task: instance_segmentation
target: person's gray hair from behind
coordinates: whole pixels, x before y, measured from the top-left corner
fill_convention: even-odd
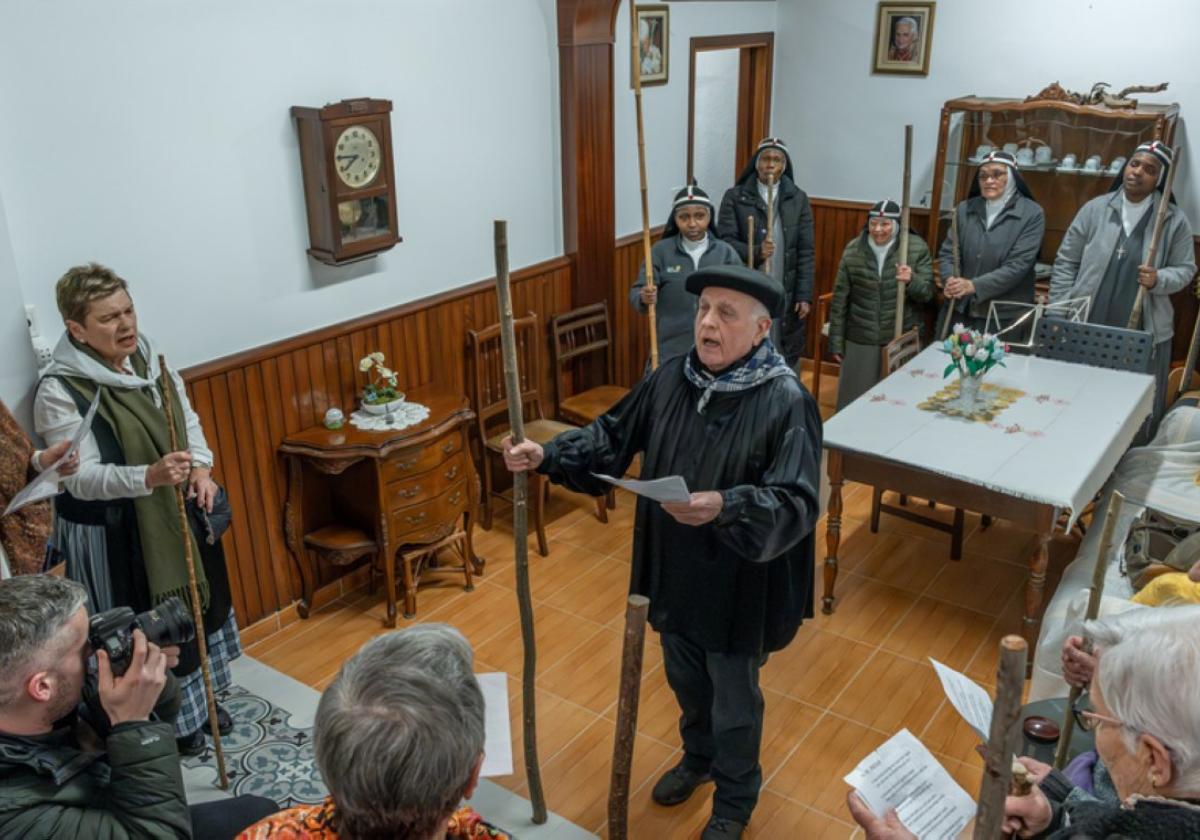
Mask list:
[[[316,761],[338,811],[339,835],[345,840],[381,840],[396,837],[426,838],[434,834],[456,808],[472,782],[484,747],[484,700],[471,668],[471,649],[463,636],[449,625],[421,625],[376,637],[345,663],[320,700],[314,726]]]
[[[1096,678],[1102,699],[1125,726],[1125,738],[1128,749],[1135,751],[1137,735],[1144,733],[1154,736],[1169,748],[1178,778],[1177,789],[1200,792],[1200,705],[1195,701],[1200,694],[1200,605],[1147,608],[1085,623],[1084,631],[1100,650]]]
[[[86,590],[77,582],[50,575],[22,575],[0,581],[0,708],[5,708],[18,699],[25,679],[40,659],[57,659],[62,652],[48,647],[87,600]]]

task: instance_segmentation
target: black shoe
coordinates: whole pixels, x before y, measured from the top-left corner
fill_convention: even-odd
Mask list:
[[[740,840],[746,827],[745,824],[729,819],[712,816],[701,835],[701,840]]]
[[[701,784],[711,781],[711,777],[706,773],[698,773],[688,768],[681,762],[663,775],[655,785],[652,791],[652,800],[658,804],[665,806],[673,806],[685,802]]]
[[[177,747],[181,756],[197,756],[204,752],[207,746],[207,741],[203,730],[197,730],[189,735],[182,737],[176,739]]]
[[[228,736],[232,732],[234,724],[232,718],[225,708],[218,704],[216,708],[217,710],[218,730],[221,736]],[[211,735],[210,721],[206,719],[201,729],[207,734]]]

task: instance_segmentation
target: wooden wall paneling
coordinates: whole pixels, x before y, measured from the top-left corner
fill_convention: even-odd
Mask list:
[[[285,408],[292,402],[284,396],[293,393],[290,385],[285,386],[280,373],[282,363],[290,373],[287,356],[266,358],[259,366],[263,393],[266,397],[266,421],[265,438],[261,437],[263,430],[256,428],[256,458],[260,469],[272,486],[263,490],[268,530],[270,535],[277,604],[286,604],[300,596],[300,590],[282,532],[270,526],[282,516],[282,503],[286,498],[287,484],[286,465],[275,449],[274,442],[279,441],[290,432],[299,430],[299,425],[289,429]]]
[[[247,387],[247,378],[255,365],[239,370],[230,371],[226,376],[229,393],[237,462],[241,465],[243,511],[246,521],[251,553],[248,564],[242,565],[253,573],[254,591],[258,594],[257,607],[260,614],[250,620],[255,621],[273,612],[278,596],[271,563],[272,549],[267,533],[271,528],[271,519],[267,517],[256,447],[255,428],[263,425],[262,390],[254,391]]]
[[[300,429],[309,427],[316,424],[315,416],[314,397],[312,384],[313,380],[309,370],[307,348],[301,347],[288,354],[291,358],[291,362],[295,375],[295,391]]]

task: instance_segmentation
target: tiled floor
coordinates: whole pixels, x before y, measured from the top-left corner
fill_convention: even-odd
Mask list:
[[[752,837],[846,838],[856,833],[843,804],[847,790],[841,776],[902,726],[919,736],[969,792],[977,792],[981,770],[972,733],[947,704],[927,658],[932,656],[992,687],[999,638],[1019,629],[1029,535],[999,522],[981,532],[977,515],[968,515],[964,558],[957,562],[948,560],[948,537],[885,516],[879,534],[868,532],[869,489],[850,485],[846,494],[836,612],[806,623],[790,647],[771,656],[761,675],[767,708],[762,750],[765,787],[748,834]],[[622,494],[607,526],[596,521],[590,501],[556,488],[548,511],[551,556],[541,559],[531,541],[530,554],[538,649],[537,713],[540,761],[548,807],[584,828],[604,834],[633,512],[631,497]],[[508,672],[516,772],[496,781],[525,796],[520,714],[522,654],[515,596],[510,516],[500,511],[492,532],[477,532],[476,549],[488,564],[473,593],[463,593],[460,579],[431,580],[420,588],[416,621],[445,621],[458,627],[475,646],[478,670]],[[708,818],[711,787],[676,809],[659,808],[648,799],[652,782],[678,759],[677,708],[665,681],[657,636],[648,634],[632,782],[630,821],[632,838],[688,838],[696,836]],[[383,598],[359,593],[338,601],[248,649],[250,655],[320,690],[330,682],[341,662],[370,637],[382,632]],[[1055,543],[1048,592],[1076,546],[1071,540]],[[835,380],[823,381],[826,412]],[[818,547],[818,582],[825,543]]]

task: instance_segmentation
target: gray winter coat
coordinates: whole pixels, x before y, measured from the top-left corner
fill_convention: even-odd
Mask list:
[[[1050,291],[1051,302],[1095,295],[1104,276],[1121,232],[1122,190],[1091,199],[1079,211],[1065,234],[1054,263]],[[1144,328],[1150,331],[1156,344],[1171,338],[1174,333],[1174,310],[1169,295],[1189,285],[1196,273],[1192,230],[1186,217],[1178,207],[1170,206],[1165,220],[1162,240],[1155,259],[1155,266],[1158,270],[1158,282],[1146,295],[1143,311]],[[1150,234],[1154,221],[1152,216],[1139,264],[1144,264],[1150,245]],[[1148,212],[1157,213],[1157,204]]]
[[[993,299],[1033,304],[1035,294],[1035,264],[1042,242],[1045,226],[1044,212],[1037,203],[1018,193],[1001,212],[990,229],[986,228],[986,200],[981,196],[967,199],[957,206],[960,243],[961,276],[974,282],[975,292],[967,304],[969,316],[985,319]],[[946,236],[939,253],[940,277],[952,277],[952,237]]]
[[[663,238],[653,246],[651,253],[655,285],[657,289],[656,318],[660,364],[676,356],[687,353],[694,344],[694,324],[698,298],[685,290],[686,280],[695,269],[694,263],[677,236]],[[700,267],[742,264],[742,259],[729,244],[716,238],[710,230],[707,249],[700,258]],[[645,268],[643,264],[629,294],[630,302],[637,311],[644,314],[648,310],[640,301],[640,292],[645,283]]]

